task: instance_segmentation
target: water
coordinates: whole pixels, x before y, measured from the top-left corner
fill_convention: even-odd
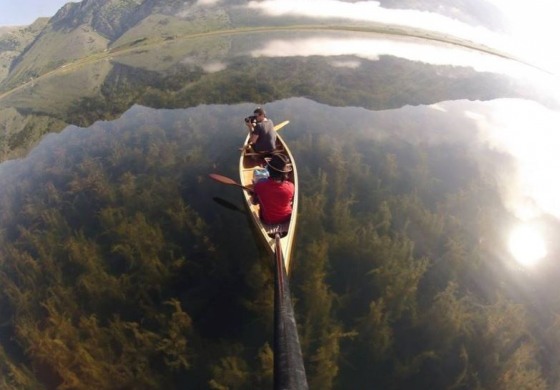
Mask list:
[[[203,44],[175,42],[77,69],[71,74],[56,74],[1,99],[2,116],[15,106],[11,128],[23,130],[2,137],[3,157],[19,159],[0,164],[1,271],[0,314],[0,354],[15,367],[0,366],[7,383],[40,383],[51,388],[75,376],[89,388],[206,388],[209,383],[236,388],[267,388],[271,382],[272,308],[272,261],[261,247],[243,210],[240,189],[207,179],[213,171],[237,180],[238,151],[247,133],[242,119],[262,104],[275,122],[291,121],[281,132],[294,155],[300,176],[300,216],[290,280],[310,388],[445,388],[457,383],[460,388],[507,388],[531,377],[531,386],[557,384],[556,374],[547,369],[558,357],[557,295],[558,212],[546,194],[555,194],[558,103],[539,83],[520,76],[518,65],[491,57],[480,63],[470,50],[450,64],[435,63],[430,53],[449,53],[443,45],[400,39],[387,46],[389,37],[371,34],[278,32],[205,39]],[[508,233],[519,223],[531,223],[547,245],[547,255],[529,269],[518,265],[508,247]],[[317,51],[316,40],[347,48],[342,52]],[[296,39],[291,53],[271,50],[281,42]],[[400,52],[409,45],[419,49],[413,58]],[[233,210],[215,203],[216,196],[234,205]],[[71,87],[82,79],[82,90]],[[537,351],[547,349],[546,359]]]

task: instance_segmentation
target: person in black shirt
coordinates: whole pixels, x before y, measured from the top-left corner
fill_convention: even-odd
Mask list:
[[[259,107],[254,110],[254,117],[250,117],[251,120],[246,121],[247,126],[251,132],[248,145],[252,148],[253,151],[260,153],[268,153],[273,152],[276,146],[276,139],[277,135],[272,120],[266,117],[266,112],[261,108]]]

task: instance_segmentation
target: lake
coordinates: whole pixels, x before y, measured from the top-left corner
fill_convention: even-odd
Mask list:
[[[560,357],[558,237],[560,233],[558,197],[559,103],[546,74],[523,63],[464,47],[424,39],[371,32],[280,28],[170,40],[161,44],[107,53],[101,60],[64,66],[0,98],[0,120],[8,130],[0,140],[3,162],[0,166],[0,372],[5,374],[2,384],[31,388],[134,388],[184,388],[241,389],[271,388],[272,378],[273,267],[244,210],[240,190],[208,179],[211,172],[237,179],[238,150],[247,135],[243,119],[261,105],[274,122],[291,121],[280,132],[294,154],[300,176],[300,216],[290,275],[292,292],[309,385],[313,389],[467,389],[554,388],[560,382],[555,368]]]

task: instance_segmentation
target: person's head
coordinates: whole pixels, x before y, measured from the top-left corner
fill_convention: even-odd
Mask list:
[[[267,169],[271,178],[275,180],[284,180],[287,178],[287,174],[292,171],[292,165],[289,161],[288,157],[282,154],[275,154],[269,159],[267,159]]]
[[[264,120],[266,116],[265,110],[260,107],[257,107],[254,111],[253,113],[256,118],[257,118],[257,122],[260,122]]]

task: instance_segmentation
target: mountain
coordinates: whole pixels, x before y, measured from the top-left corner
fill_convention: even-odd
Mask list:
[[[39,18],[32,24],[28,26],[6,27],[0,27],[0,81],[2,81],[8,74],[11,65],[18,56],[20,56],[26,47],[35,39],[48,23],[49,18]]]
[[[158,43],[188,35],[249,26],[258,27],[285,24],[320,24],[327,21],[308,18],[268,18],[237,6],[248,5],[246,0],[230,0],[226,5],[219,1],[177,0],[84,0],[79,3],[67,3],[50,19],[40,19],[31,26],[9,33],[0,32],[0,92],[12,89],[50,71],[61,68],[66,64],[84,60],[92,56],[104,56],[110,51],[125,50],[134,46]],[[444,2],[431,0],[415,1],[381,0],[380,5],[387,8],[406,8],[439,13],[467,23],[492,29],[502,29],[503,24],[498,11],[485,0]],[[344,20],[344,24],[352,23]]]
[[[196,1],[158,0],[84,0],[80,3],[68,3],[60,9],[26,47],[11,62],[8,73],[0,84],[0,90],[8,90],[66,64],[125,45],[141,42],[146,43],[162,41],[184,34],[211,31],[228,26],[228,17],[223,8],[211,6],[199,6]],[[0,47],[0,54],[7,52]]]

